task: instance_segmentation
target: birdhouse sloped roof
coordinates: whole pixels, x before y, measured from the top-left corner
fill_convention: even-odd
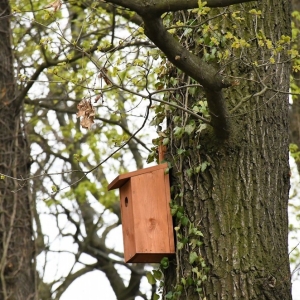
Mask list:
[[[124,174],[122,174],[118,176],[108,185],[108,191],[122,187],[130,178],[144,174],[159,170],[160,169],[164,169],[168,168],[168,164],[166,163],[162,164],[161,164],[151,167],[142,169]]]

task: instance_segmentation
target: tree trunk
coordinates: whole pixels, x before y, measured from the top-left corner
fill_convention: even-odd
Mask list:
[[[288,2],[281,0],[276,1],[266,0],[248,4],[238,5],[230,8],[231,11],[240,11],[238,16],[246,19],[240,22],[231,14],[217,18],[213,18],[208,22],[211,26],[218,25],[223,35],[230,30],[236,37],[245,39],[250,45],[239,50],[230,49],[235,55],[222,69],[224,74],[239,78],[238,84],[225,92],[226,104],[229,112],[230,126],[230,137],[224,141],[219,140],[212,129],[197,126],[193,132],[191,127],[198,122],[184,112],[172,111],[168,118],[168,131],[171,136],[167,159],[172,162],[173,210],[175,214],[177,238],[177,257],[166,272],[166,291],[171,299],[233,299],[286,300],[291,299],[291,290],[288,248],[288,218],[287,211],[289,187],[288,126],[288,97],[290,66],[288,57],[284,51],[274,56],[276,63],[270,63],[270,57],[275,54],[266,46],[259,46],[257,36],[260,31],[275,45],[282,35],[290,36],[290,8]],[[201,99],[201,91],[190,93],[191,89],[173,96],[185,106],[191,107]],[[176,74],[179,84],[189,84],[187,77]],[[248,13],[252,9],[261,10],[261,17],[256,17]],[[224,10],[211,10],[209,17],[215,16]],[[184,135],[178,135],[178,127],[184,128]],[[188,20],[195,16],[185,13],[184,19]],[[186,41],[186,45],[192,46],[191,41]],[[169,77],[175,77],[173,70]],[[204,51],[198,49],[199,55]]]
[[[300,171],[300,159],[299,155],[300,143],[300,111],[299,96],[297,95],[293,95],[293,104],[291,105],[289,114],[290,118],[290,142],[293,144],[297,145],[298,149],[291,149],[292,155],[294,155],[297,166],[298,172]],[[299,72],[293,72],[293,83],[299,90],[299,82],[300,76]],[[299,11],[300,9],[300,1],[298,0],[293,0],[292,3],[292,10],[295,11]],[[295,39],[296,45],[299,52],[300,47],[299,32],[296,39],[295,37]],[[300,27],[299,21],[295,18],[293,19],[295,28],[299,29]]]
[[[9,18],[10,12],[9,2],[6,0],[0,1],[0,14],[1,18],[0,25],[0,171],[1,175],[0,184],[0,281],[0,299],[26,300],[34,298],[35,292],[34,273],[35,275],[33,260],[34,250],[31,219],[31,212],[29,198],[29,187],[26,181],[16,179],[29,178],[29,150],[24,129],[21,125],[23,120],[20,114],[20,107],[15,100],[15,93],[16,87],[14,78],[13,59],[13,55],[11,45],[11,35]]]

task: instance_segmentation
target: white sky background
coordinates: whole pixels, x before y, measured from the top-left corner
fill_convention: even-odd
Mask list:
[[[292,176],[291,177],[291,183],[290,194],[291,196],[290,203],[296,206],[300,207],[300,177],[297,171],[297,168],[294,159],[290,158],[290,164]],[[292,284],[293,300],[300,300],[300,276],[296,276],[299,271],[294,274],[292,278]],[[300,238],[299,231],[293,232],[289,235],[289,251],[292,251],[296,245],[298,249],[300,249],[300,245],[298,245]],[[294,225],[296,228],[300,228],[300,218],[299,220],[300,214],[297,218],[295,211],[289,206],[289,223]],[[295,267],[294,265],[291,265],[291,271],[293,271]],[[299,210],[298,213],[299,215]]]

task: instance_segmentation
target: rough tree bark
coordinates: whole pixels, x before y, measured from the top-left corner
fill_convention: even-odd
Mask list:
[[[26,181],[15,180],[29,177],[29,150],[24,129],[22,125],[23,118],[21,112],[21,106],[16,104],[15,98],[16,94],[15,76],[13,66],[13,53],[11,45],[11,35],[9,18],[10,12],[9,2],[6,0],[0,1],[0,113],[0,173],[7,175],[1,176],[0,185],[0,299],[27,300],[35,298],[35,270],[33,261],[34,249],[32,230],[30,206],[29,193],[29,187]]]
[[[202,290],[197,294],[195,283],[186,289],[179,299],[257,299],[262,300],[291,299],[291,290],[288,251],[288,222],[287,211],[289,184],[288,143],[288,95],[290,67],[289,60],[283,52],[281,57],[277,57],[276,64],[269,65],[264,68],[253,68],[252,63],[266,61],[268,54],[264,49],[255,50],[251,47],[241,53],[241,59],[225,68],[223,74],[254,79],[228,90],[224,95],[229,109],[230,129],[229,138],[225,140],[216,139],[215,134],[209,130],[190,136],[184,136],[179,140],[173,136],[169,156],[174,166],[173,174],[180,174],[173,178],[173,184],[182,198],[180,202],[189,219],[203,233],[203,245],[193,250],[187,243],[183,251],[178,251],[177,268],[171,268],[167,273],[167,291],[172,289],[176,282],[175,278],[197,278],[195,267],[208,277],[198,284]],[[245,4],[234,8],[245,13],[240,16],[247,18],[242,26],[237,25],[234,34],[247,40],[261,30],[275,45],[282,35],[290,35],[290,8],[286,1],[274,1],[266,0],[259,3]],[[257,19],[256,25],[246,12],[254,8],[262,11],[263,19]],[[207,161],[210,165],[204,172],[196,174],[187,171]],[[242,103],[241,98],[248,94],[253,95],[261,91],[268,87],[261,95],[253,97]],[[192,250],[202,258],[191,264],[189,261]],[[169,121],[169,133],[174,132],[174,115],[173,111]],[[200,99],[189,94],[188,99],[189,106]],[[178,149],[185,149],[185,155],[178,158]],[[229,29],[230,24],[225,21],[223,27],[225,31]],[[187,235],[187,230],[183,229],[183,235]],[[176,112],[183,119],[182,113]],[[190,119],[186,115],[186,123]],[[254,40],[253,46],[258,42]]]
[[[290,110],[290,142],[297,145],[299,149],[300,147],[300,111],[299,96],[294,95],[293,98],[293,105],[291,105]],[[292,10],[295,11],[299,11],[300,9],[300,1],[298,0],[293,0],[292,3]],[[294,84],[299,85],[299,79],[300,77],[299,72],[294,72],[293,76],[294,80]],[[298,173],[300,170],[300,160],[296,159],[297,169],[298,167]],[[298,29],[300,25],[299,21],[295,20],[295,25]],[[300,40],[298,39],[297,45],[299,50],[300,48]]]

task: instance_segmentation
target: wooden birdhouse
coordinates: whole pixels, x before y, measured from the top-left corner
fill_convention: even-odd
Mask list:
[[[124,252],[125,262],[146,263],[159,262],[164,256],[171,257],[175,252],[172,219],[169,206],[170,198],[170,192],[169,175],[164,172],[168,166],[164,163],[159,165],[120,175],[109,184],[108,190],[119,188],[120,192],[121,211],[123,232]]]

